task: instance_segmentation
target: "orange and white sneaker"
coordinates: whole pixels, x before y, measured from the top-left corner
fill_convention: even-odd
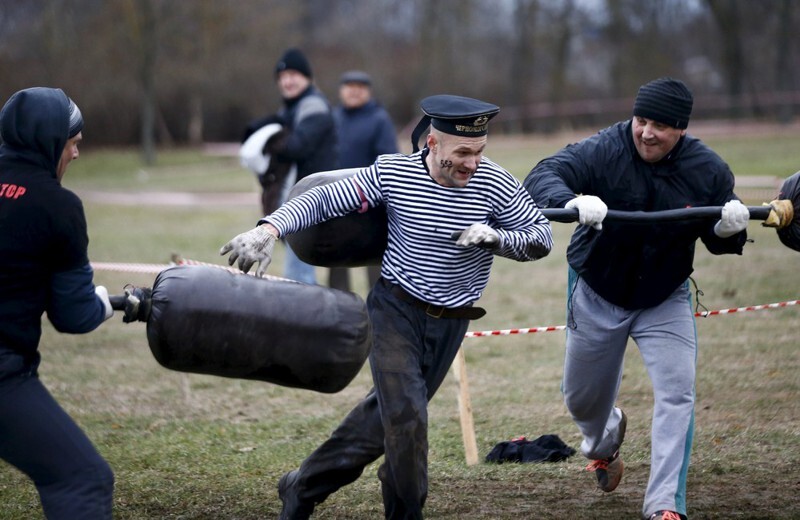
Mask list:
[[[595,472],[598,483],[598,488],[605,492],[611,492],[615,490],[621,481],[624,469],[624,465],[618,450],[612,457],[604,459],[593,460],[586,468],[586,470]]]
[[[687,520],[687,517],[676,512],[671,511],[667,510],[660,510],[652,514],[649,518],[649,520]]]
[[[593,460],[586,468],[587,471],[595,472],[598,483],[598,488],[606,492],[614,491],[620,483],[624,469],[624,465],[619,453],[619,449],[610,457],[605,459]],[[627,419],[626,414],[622,412],[621,419],[618,427],[619,433],[619,446],[624,440],[627,424]]]

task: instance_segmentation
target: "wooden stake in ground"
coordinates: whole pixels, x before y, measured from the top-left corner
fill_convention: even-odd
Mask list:
[[[474,465],[478,463],[478,454],[474,426],[472,409],[467,378],[465,357],[462,345],[459,350],[453,363],[453,368],[456,381],[458,388],[458,400],[460,420],[466,460],[466,465]]]

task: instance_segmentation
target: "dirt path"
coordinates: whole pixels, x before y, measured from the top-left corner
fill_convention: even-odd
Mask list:
[[[259,201],[258,193],[242,192],[213,193],[167,192],[114,192],[86,190],[74,190],[83,201],[98,204],[121,206],[222,206],[257,205]]]

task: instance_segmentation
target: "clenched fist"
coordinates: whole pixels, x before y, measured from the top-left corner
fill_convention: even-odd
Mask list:
[[[731,200],[724,205],[721,211],[721,218],[716,224],[714,230],[717,235],[722,238],[726,238],[734,235],[746,229],[750,215],[747,207],[737,200]]]
[[[598,231],[602,229],[602,222],[606,216],[607,212],[607,206],[599,197],[590,195],[583,195],[566,202],[565,209],[578,209],[579,215],[579,223],[585,225],[591,226]]]

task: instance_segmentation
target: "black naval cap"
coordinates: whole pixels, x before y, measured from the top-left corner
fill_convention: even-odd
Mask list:
[[[412,133],[412,145],[415,152],[419,150],[418,142],[422,134],[429,125],[446,134],[468,137],[478,137],[488,134],[488,121],[499,113],[499,107],[490,103],[471,98],[453,95],[435,95],[426,98],[421,101],[420,105],[424,115]]]

